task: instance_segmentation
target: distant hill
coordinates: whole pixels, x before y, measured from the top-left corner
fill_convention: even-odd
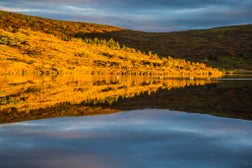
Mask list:
[[[164,33],[153,33],[137,31],[128,30],[116,31],[114,32],[100,33],[82,34],[81,36],[98,37],[107,39],[111,37],[120,43],[130,47],[133,47],[142,51],[151,51],[157,54],[162,57],[171,56],[175,58],[181,58],[192,61],[196,61],[203,62],[208,65],[220,68],[233,69],[248,69],[252,70],[252,24],[247,25],[233,26],[226,27],[222,27],[202,30],[192,30],[176,32]]]
[[[44,18],[32,16],[20,14],[9,12],[1,11],[0,9],[0,28],[7,30],[10,28],[14,31],[21,28],[23,29],[27,29],[28,28],[34,31],[41,31],[45,33],[48,33],[53,34],[59,36],[75,36],[75,34],[79,32],[86,33],[102,33],[116,31],[121,31],[125,29],[113,26],[81,22],[77,22],[63,21],[56,20]]]
[[[236,69],[252,69],[251,48],[251,25],[227,27],[204,30],[164,33],[150,33],[125,29],[113,26],[78,22],[62,21],[13,13],[10,12],[0,11],[0,23],[1,35],[0,39],[1,65],[10,69],[11,67],[6,65],[14,65],[13,62],[17,63],[13,71],[30,68],[37,70],[42,67],[48,70],[48,67],[59,69],[77,69],[84,66],[89,67],[87,71],[92,73],[92,69],[103,71],[96,68],[110,68],[112,72],[114,67],[120,73],[126,74],[134,69],[137,71],[141,70],[143,74],[150,74],[162,72],[180,76],[191,75],[193,70],[199,74],[207,74],[208,70],[201,72],[206,66],[202,64],[196,64],[187,61],[199,62],[219,68]],[[73,49],[72,45],[81,45],[82,49],[77,48]],[[70,60],[59,58],[66,56],[63,54],[68,54]],[[68,61],[63,63],[57,59]],[[65,45],[64,49],[58,45]],[[82,42],[75,41],[81,38]],[[31,35],[35,38],[30,39]],[[210,74],[216,73],[212,71]]]
[[[223,27],[201,30],[193,30],[177,32],[163,33],[152,33],[139,31],[135,31],[112,26],[79,22],[61,21],[37,17],[30,16],[8,12],[0,11],[0,28],[7,30],[11,28],[12,32],[16,29],[30,29],[34,31],[41,31],[48,34],[53,34],[59,37],[67,39],[72,37],[91,38],[96,38],[109,40],[111,38],[123,45],[145,52],[151,51],[157,54],[161,57],[171,56],[175,58],[185,59],[191,61],[202,62],[210,66],[229,69],[247,69],[252,70],[252,24],[247,25]]]

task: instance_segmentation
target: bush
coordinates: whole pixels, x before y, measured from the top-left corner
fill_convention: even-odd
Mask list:
[[[10,37],[6,36],[0,35],[0,44],[3,44],[12,46],[17,44],[19,40],[17,38],[11,39]]]

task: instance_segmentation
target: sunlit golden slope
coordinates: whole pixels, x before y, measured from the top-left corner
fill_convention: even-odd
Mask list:
[[[65,40],[52,35],[36,31],[20,29],[13,31],[7,31],[0,29],[0,57],[1,61],[0,66],[0,74],[24,74],[33,72],[41,74],[45,74],[74,73],[72,72],[95,74],[112,74],[135,75],[160,75],[169,77],[204,78],[218,77],[222,75],[222,73],[216,69],[206,67],[203,63],[193,63],[183,60],[168,58],[160,59],[157,55],[150,52],[147,55],[134,49],[121,46],[112,39],[108,41],[96,39],[84,39],[73,38]]]
[[[67,40],[76,37],[85,39],[85,37],[105,39],[109,40],[111,37],[123,45],[134,48],[143,52],[151,51],[158,54],[161,57],[167,58],[169,56],[176,58],[184,59],[196,62],[202,62],[210,66],[228,69],[244,69],[251,70],[252,64],[251,51],[252,53],[252,41],[250,40],[252,37],[252,24],[223,27],[203,30],[194,30],[177,32],[159,33],[155,33],[130,30],[112,26],[80,22],[76,22],[57,20],[25,15],[2,11],[0,9],[0,28],[6,31],[10,31],[14,32],[20,29],[30,29],[33,31],[39,31],[48,34],[52,34],[58,38]]]
[[[5,30],[10,30],[27,29],[29,28],[34,31],[43,31],[43,32],[48,34],[52,34],[58,37],[71,37],[75,36],[75,34],[79,32],[84,33],[101,33],[118,31],[125,30],[125,29],[113,26],[81,22],[75,22],[67,21],[55,20],[44,18],[26,15],[9,12],[3,11],[0,10],[0,28],[1,28]]]

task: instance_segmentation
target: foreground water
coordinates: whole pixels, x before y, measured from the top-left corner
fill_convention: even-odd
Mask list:
[[[206,167],[225,168],[252,168],[252,121],[224,118],[200,114],[192,114],[183,112],[154,109],[146,109],[144,110],[136,110],[108,115],[84,117],[57,118],[1,125],[0,128],[0,168],[7,168],[25,167],[40,168],[49,167],[76,168],[127,168],[142,167],[146,168],[187,167],[202,168]]]
[[[53,167],[92,168],[114,168],[155,167],[159,168],[174,167],[190,167],[197,168],[208,167],[241,168],[252,167],[252,78],[247,76],[216,79],[175,79],[151,78],[143,76],[97,76],[81,74],[74,75],[52,76],[0,76],[0,168],[30,167],[35,168]],[[206,113],[204,114],[192,114],[194,113]],[[193,112],[186,113],[180,111]]]

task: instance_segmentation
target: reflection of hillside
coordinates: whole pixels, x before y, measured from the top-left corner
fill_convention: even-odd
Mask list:
[[[17,112],[21,114],[21,112],[28,114],[33,110],[52,108],[58,106],[64,106],[74,104],[80,104],[83,106],[110,104],[114,103],[119,99],[130,98],[142,94],[147,94],[149,95],[156,92],[160,89],[165,89],[167,90],[175,88],[179,88],[191,85],[203,85],[207,83],[211,83],[213,81],[203,80],[178,80],[174,79],[170,80],[166,80],[150,78],[146,78],[138,76],[100,76],[84,75],[77,74],[79,75],[67,75],[54,77],[52,76],[45,76],[41,77],[37,76],[0,76],[0,103],[1,107],[0,109],[2,114],[8,112],[8,113]]]
[[[214,83],[202,86],[193,86],[191,87],[174,89],[169,91],[163,89],[159,89],[158,91],[151,95],[143,94],[139,96],[125,100],[120,100],[116,103],[109,107],[113,109],[126,110],[149,108],[167,109],[183,111],[201,113],[209,114],[226,117],[239,118],[250,120],[252,120],[252,106],[251,102],[252,98],[252,81],[223,81],[225,82]]]

